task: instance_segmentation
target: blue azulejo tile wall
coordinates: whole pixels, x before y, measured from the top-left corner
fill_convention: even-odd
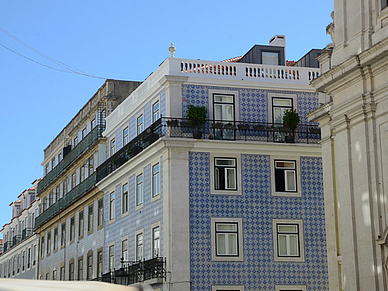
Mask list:
[[[242,184],[242,196],[210,195],[210,162],[208,153],[190,152],[190,231],[191,273],[192,290],[205,290],[210,291],[212,285],[245,285],[245,291],[254,290],[275,290],[275,285],[305,285],[308,290],[328,290],[323,191],[321,158],[312,157],[300,157],[301,173],[302,197],[280,197],[272,196],[271,192],[270,155],[241,155],[241,163],[237,169],[241,170]],[[243,224],[243,246],[244,260],[240,262],[217,262],[211,260],[211,226],[210,222],[212,217],[242,218]],[[280,262],[274,261],[273,237],[273,219],[297,219],[303,221],[304,232],[305,258],[304,262]]]
[[[185,118],[186,115],[188,104],[194,104],[192,105],[209,107],[209,96],[208,91],[209,89],[222,90],[231,90],[239,92],[239,116],[240,121],[255,122],[270,122],[268,116],[268,93],[289,94],[297,94],[297,106],[301,121],[304,124],[309,123],[306,117],[306,114],[318,108],[319,104],[318,93],[312,92],[314,93],[291,91],[276,91],[272,90],[250,89],[243,88],[221,87],[197,85],[183,85],[182,90],[182,113]]]
[[[116,185],[104,194],[104,227],[105,235],[104,258],[104,272],[108,271],[109,256],[108,252],[108,248],[113,242],[115,245],[115,269],[120,268],[121,248],[121,240],[127,236],[129,244],[128,256],[130,261],[135,261],[135,248],[136,244],[135,240],[136,232],[143,229],[143,255],[146,260],[152,258],[152,224],[160,222],[160,251],[162,252],[163,248],[163,206],[162,202],[163,190],[163,166],[161,157],[159,162],[160,168],[160,199],[151,202],[151,186],[152,172],[151,174],[152,165],[150,164],[144,167],[142,171],[144,179],[144,192],[143,205],[140,209],[136,210],[135,206],[136,182],[136,176],[142,172],[128,173],[122,183]],[[122,187],[124,183],[128,183],[129,193],[129,214],[122,217],[122,203],[121,199],[122,193]],[[116,214],[113,222],[109,223],[109,194],[115,190],[115,210]],[[163,252],[159,255],[163,257]]]

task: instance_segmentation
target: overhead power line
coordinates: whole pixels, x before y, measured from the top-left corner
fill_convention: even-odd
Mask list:
[[[54,70],[67,73],[73,73],[89,77],[101,79],[109,79],[102,77],[93,75],[83,71],[75,68],[62,62],[55,59],[29,45],[10,33],[6,30],[4,28],[0,27],[0,31],[1,31],[19,43],[31,50],[50,61],[63,68],[63,69],[54,68],[54,67],[47,65],[44,64],[17,52],[14,50],[0,43],[0,47],[1,46],[14,53],[26,59],[35,63]]]

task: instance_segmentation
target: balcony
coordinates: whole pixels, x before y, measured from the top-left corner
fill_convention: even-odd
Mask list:
[[[21,240],[23,240],[32,235],[33,231],[33,229],[31,228],[26,228],[22,230],[22,236]]]
[[[18,244],[21,240],[21,236],[20,235],[16,235],[14,236],[13,237],[12,244],[11,248],[12,247]]]
[[[68,168],[75,160],[91,146],[102,136],[103,126],[98,125],[89,133],[65,156],[63,158],[57,165],[57,166],[48,173],[46,175],[38,184],[37,189],[37,193],[38,195],[43,191],[62,174],[62,172]]]
[[[12,241],[8,241],[4,243],[3,250],[4,253],[10,249],[12,247],[11,242]]]
[[[166,278],[166,273],[165,269],[166,261],[162,258],[157,257],[149,260],[145,260],[137,262],[125,262],[121,259],[121,267],[119,270],[115,270],[109,273],[103,274],[101,278],[99,278],[100,281],[123,285],[129,285],[143,282],[151,280],[154,280],[158,283],[163,283],[162,282],[163,278]],[[161,281],[159,282],[158,279]]]
[[[95,172],[87,178],[70,191],[64,196],[38,216],[35,220],[35,229],[42,225],[50,219],[55,216],[68,207],[87,193],[95,186],[96,176]]]
[[[201,133],[200,139],[213,140],[236,141],[260,142],[279,143],[310,144],[319,144],[321,136],[319,127],[315,125],[306,125],[300,124],[295,131],[280,124],[236,121],[234,122],[224,122],[208,120],[201,127],[194,127],[188,119],[170,118],[162,117],[103,163],[96,169],[96,184],[100,181],[134,157],[161,137],[170,138],[193,138],[195,134]]]

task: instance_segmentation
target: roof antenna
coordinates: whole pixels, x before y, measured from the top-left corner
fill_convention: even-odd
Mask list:
[[[175,57],[174,56],[176,49],[174,46],[174,43],[171,43],[171,47],[169,47],[169,50],[171,54],[171,57]]]

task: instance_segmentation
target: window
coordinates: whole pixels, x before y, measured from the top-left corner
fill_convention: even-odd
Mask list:
[[[78,144],[78,136],[76,136],[73,140],[73,144],[75,148]]]
[[[82,139],[84,139],[86,137],[87,133],[86,126],[82,131]]]
[[[73,216],[70,220],[70,241],[74,241],[75,237],[75,219]]]
[[[128,239],[124,239],[122,242],[122,253],[121,258],[122,258],[124,262],[128,261]]]
[[[159,101],[158,101],[154,103],[153,106],[153,122],[155,122],[160,118]]]
[[[88,208],[88,232],[91,232],[93,229],[93,205],[90,205]]]
[[[143,133],[144,128],[143,117],[143,115],[140,115],[137,119],[137,135],[139,135],[142,131]]]
[[[49,166],[50,165],[46,164],[45,169],[45,174],[46,176],[49,172]]]
[[[51,244],[51,230],[48,234],[47,232],[47,252],[48,256],[50,254]]]
[[[279,98],[273,97],[272,100],[272,108],[273,112],[272,113],[273,119],[273,123],[275,123],[279,126],[283,125],[283,120],[284,112],[287,110],[293,110],[293,99],[291,98]]]
[[[214,168],[215,170],[214,174],[215,186],[215,190],[237,190],[237,179],[236,172],[237,168],[236,163],[236,159],[216,158],[215,159],[215,164]]]
[[[276,286],[275,287],[275,291],[306,291],[306,286],[297,286],[293,285],[295,286],[290,285],[284,286],[286,285],[278,285]]]
[[[79,214],[79,231],[78,235],[79,237],[83,237],[84,233],[84,211],[80,211]]]
[[[267,65],[279,65],[279,53],[277,52],[268,52],[262,51],[262,64]]]
[[[63,195],[64,197],[67,193],[68,188],[68,184],[66,180],[64,180],[63,183]]]
[[[103,223],[103,199],[99,199],[98,202],[98,226],[101,226]]]
[[[89,176],[93,174],[94,170],[94,161],[93,157],[94,156],[90,157],[88,164],[89,170]]]
[[[71,261],[69,264],[69,281],[75,280],[74,279],[74,261]]]
[[[55,197],[57,202],[60,198],[60,188],[61,187],[57,186],[56,191],[56,196]]]
[[[143,202],[143,174],[139,174],[136,179],[137,183],[136,200],[136,206],[138,206],[142,204]]]
[[[25,269],[25,265],[26,255],[26,251],[23,251],[22,256],[22,271],[26,270]]]
[[[226,123],[233,123],[235,119],[234,99],[234,95],[218,94],[213,94],[213,107],[214,117],[213,115],[214,120],[219,122]],[[232,129],[215,129],[214,133],[215,139],[234,139],[234,134],[236,132]]]
[[[127,144],[128,144],[129,140],[129,130],[127,126],[125,129],[124,127],[123,134],[123,146]]]
[[[159,226],[152,228],[152,233],[153,253],[153,257],[159,257],[160,253],[160,228]]]
[[[45,239],[43,235],[41,238],[41,246],[40,253],[40,257],[43,257],[44,256],[45,244]]]
[[[96,119],[95,118],[91,120],[91,129],[94,129],[96,125]]]
[[[303,225],[302,220],[286,220],[274,219],[273,221],[274,233],[275,237],[274,238],[274,261],[304,261],[304,255],[303,232]]]
[[[212,256],[212,261],[243,261],[243,251],[242,218],[211,218],[211,234]]]
[[[112,220],[115,218],[115,192],[111,192],[110,194],[109,211],[109,219]]]
[[[103,251],[101,250],[97,252],[97,277],[100,277],[102,275],[103,261]]]
[[[83,280],[83,258],[79,258],[78,261],[78,280]]]
[[[123,214],[128,212],[129,201],[128,200],[128,183],[127,183],[123,185],[122,204],[122,212]]]
[[[211,291],[244,291],[244,286],[238,285],[232,285],[224,286],[226,285],[222,285],[218,286],[212,286],[212,287]]]
[[[51,161],[51,168],[52,170],[55,166],[55,156]]]
[[[57,273],[56,269],[54,269],[52,275],[52,280],[57,280]]]
[[[275,165],[274,164],[275,172],[275,192],[297,192],[297,184],[296,165],[296,161],[288,160],[276,160],[274,161]]]
[[[110,156],[114,155],[116,151],[116,143],[115,138],[113,138],[110,143]]]
[[[62,159],[62,153],[59,153],[57,157],[58,157],[58,161],[59,163]]]
[[[27,268],[30,268],[31,264],[31,248],[28,248],[27,255]]]
[[[143,259],[143,233],[138,233],[136,236],[136,261],[139,261]]]
[[[38,246],[34,245],[33,250],[33,266],[37,265],[36,264],[37,249],[37,247]]]
[[[48,273],[46,273],[45,280],[50,280],[50,274]]]
[[[71,178],[72,184],[72,188],[73,190],[76,186],[76,173],[73,173]]]
[[[54,251],[56,251],[58,246],[58,229],[57,226],[54,230],[54,238],[53,243],[54,241],[54,245],[53,247]]]
[[[84,181],[85,177],[85,169],[84,165],[80,167],[80,182]]]
[[[61,247],[64,247],[66,242],[66,224],[64,223],[62,223],[61,228]]]
[[[91,254],[90,253],[87,257],[87,280],[91,280],[92,279],[93,269],[93,255]]]
[[[65,267],[63,266],[61,267],[60,268],[60,280],[63,281],[65,280]]]
[[[382,10],[386,8],[387,6],[388,8],[388,0],[382,0],[381,4],[382,2]]]
[[[109,246],[109,271],[113,271],[114,269],[114,245],[110,245],[112,246]]]
[[[155,197],[159,195],[160,193],[160,180],[159,167],[159,163],[157,163],[157,164],[153,166],[153,172],[152,189],[152,196]]]

